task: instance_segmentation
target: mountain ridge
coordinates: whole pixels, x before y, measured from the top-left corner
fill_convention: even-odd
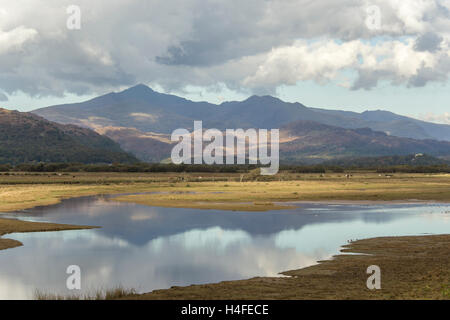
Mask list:
[[[288,136],[291,138],[285,143],[280,145],[280,154],[283,153],[284,160],[296,160],[315,159],[328,160],[332,158],[358,157],[357,156],[371,157],[397,155],[403,155],[425,153],[434,156],[438,156],[447,157],[450,153],[450,141],[424,140],[420,140],[391,136],[383,132],[375,131],[370,128],[363,128],[351,129],[321,124],[309,121],[295,121],[281,128],[280,136]]]
[[[301,121],[292,122],[280,128],[280,157],[282,161],[308,163],[317,163],[331,159],[401,155],[424,153],[437,157],[450,158],[450,141],[420,140],[390,136],[383,132],[375,131],[369,128],[350,129],[327,125],[309,121]],[[151,132],[143,132],[133,128],[115,127],[106,127],[99,129],[101,133],[120,143],[123,149],[134,154],[143,161],[159,162],[170,157],[170,152],[174,145],[169,134],[159,134]],[[209,143],[205,142],[204,146]]]
[[[124,150],[132,153],[145,161],[159,161],[165,158],[171,145],[159,139],[160,135],[168,135],[177,128],[184,128],[192,131],[194,120],[203,120],[203,128],[216,128],[222,130],[229,128],[249,128],[270,129],[279,128],[283,131],[293,130],[295,125],[307,128],[310,132],[302,132],[304,141],[284,143],[280,149],[289,157],[296,159],[316,157],[326,161],[329,157],[358,156],[380,156],[410,153],[429,153],[435,156],[449,156],[448,145],[450,138],[450,125],[434,124],[399,115],[385,110],[364,111],[360,113],[349,111],[324,109],[308,107],[298,102],[285,102],[276,97],[254,95],[242,101],[230,101],[214,104],[207,102],[196,102],[177,96],[157,92],[146,86],[141,84],[122,91],[109,93],[81,103],[53,106],[37,109],[32,112],[52,121],[91,128],[109,137],[120,144]]]
[[[195,102],[178,96],[157,92],[145,85],[140,84],[119,92],[112,92],[80,103],[51,106],[30,111],[49,120],[66,124],[70,123],[95,129],[98,126],[132,127],[142,131],[148,131],[162,133],[169,133],[177,128],[191,128],[194,120],[202,120],[205,127],[222,129],[227,128],[278,128],[292,121],[301,120],[307,120],[347,128],[353,128],[368,127],[377,131],[382,131],[395,136],[419,139],[429,139],[450,141],[450,125],[431,123],[382,110],[368,110],[361,113],[341,110],[332,110],[312,107],[308,107],[298,102],[286,102],[276,97],[254,95],[242,101],[229,101],[216,104],[205,102]]]

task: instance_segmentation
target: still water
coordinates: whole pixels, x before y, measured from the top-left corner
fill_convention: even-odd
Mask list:
[[[21,299],[32,298],[35,289],[51,293],[70,293],[66,288],[66,270],[69,265],[79,265],[82,273],[82,290],[88,292],[101,288],[107,289],[119,285],[145,292],[161,288],[248,278],[256,276],[277,276],[279,272],[308,266],[338,253],[341,245],[346,244],[348,240],[379,236],[433,234],[450,233],[450,204],[346,205],[302,204],[295,210],[264,212],[241,212],[153,207],[115,202],[108,197],[86,197],[66,200],[57,205],[32,209],[21,212],[15,216],[25,220],[88,225],[102,227],[92,230],[12,234],[5,237],[21,241],[25,246],[0,251],[0,299]]]

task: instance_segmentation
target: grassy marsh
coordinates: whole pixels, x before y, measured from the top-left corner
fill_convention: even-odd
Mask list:
[[[225,183],[207,181],[203,182],[177,183],[159,189],[168,193],[158,194],[133,195],[116,197],[115,200],[154,206],[194,208],[201,209],[239,210],[248,211],[261,211],[281,209],[289,209],[290,206],[279,204],[286,201],[404,201],[418,200],[450,202],[450,175],[412,175],[404,174],[392,176],[364,173],[366,174],[354,174],[350,180],[341,175],[335,174],[325,175],[302,175],[280,176],[285,179],[271,181],[249,181],[245,182],[229,181]]]
[[[302,269],[289,271],[282,273],[290,277],[259,277],[246,280],[230,281],[213,284],[195,285],[184,287],[175,287],[165,290],[157,290],[144,294],[127,296],[128,299],[230,299],[244,300],[301,299],[450,299],[450,235],[435,235],[429,236],[385,237],[359,240],[344,246],[343,254],[335,256],[332,260],[322,261],[316,265]],[[366,271],[369,265],[378,265],[381,270],[381,290],[369,290],[366,286],[366,281],[369,276]],[[364,253],[364,255],[354,255],[344,254],[349,253]]]
[[[273,202],[294,201],[332,201],[336,200],[357,201],[365,200],[380,201],[408,200],[413,199],[435,201],[450,201],[450,174],[405,174],[385,175],[364,172],[354,173],[349,180],[342,174],[295,174],[282,172],[274,177],[258,177],[269,181],[239,181],[242,177],[238,174],[211,173],[207,174],[147,173],[80,173],[62,174],[40,173],[36,174],[22,173],[14,173],[14,175],[0,175],[0,212],[8,212],[40,206],[55,204],[66,198],[91,195],[148,192],[164,192],[159,194],[120,197],[119,200],[157,206],[186,207],[205,209],[244,210],[259,211],[279,209],[286,209],[284,205],[277,204]]]

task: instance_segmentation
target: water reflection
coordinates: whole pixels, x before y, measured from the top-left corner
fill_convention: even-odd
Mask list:
[[[325,259],[338,252],[339,247],[349,239],[365,238],[375,236],[449,232],[449,206],[435,205],[345,206],[306,205],[296,210],[257,213],[210,211],[189,209],[158,208],[113,202],[103,198],[90,197],[68,200],[54,206],[29,210],[20,215],[30,220],[103,226],[101,229],[91,230],[18,234],[8,236],[23,242],[25,246],[0,252],[0,299],[13,298],[31,298],[35,288],[53,292],[65,293],[66,271],[67,265],[78,264],[82,270],[83,290],[89,290],[101,287],[108,288],[119,284],[145,291],[177,285],[185,285],[247,278],[255,276],[275,276],[280,271],[298,268],[314,264],[318,260]]]

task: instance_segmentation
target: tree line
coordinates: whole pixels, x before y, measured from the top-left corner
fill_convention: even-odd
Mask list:
[[[156,172],[170,172],[179,173],[183,172],[214,173],[247,173],[259,167],[256,165],[218,165],[182,164],[178,165],[174,164],[165,164],[159,163],[155,164],[147,163],[121,164],[123,163],[102,164],[62,163],[24,163],[16,165],[0,164],[0,172]],[[280,165],[280,171],[295,173],[340,173],[357,170],[372,171],[380,173],[450,173],[450,167],[448,164],[433,165],[421,165],[417,166],[409,165],[397,165],[375,166],[371,167],[365,166],[361,167],[356,165],[350,166],[326,165],[320,164],[318,165]]]

